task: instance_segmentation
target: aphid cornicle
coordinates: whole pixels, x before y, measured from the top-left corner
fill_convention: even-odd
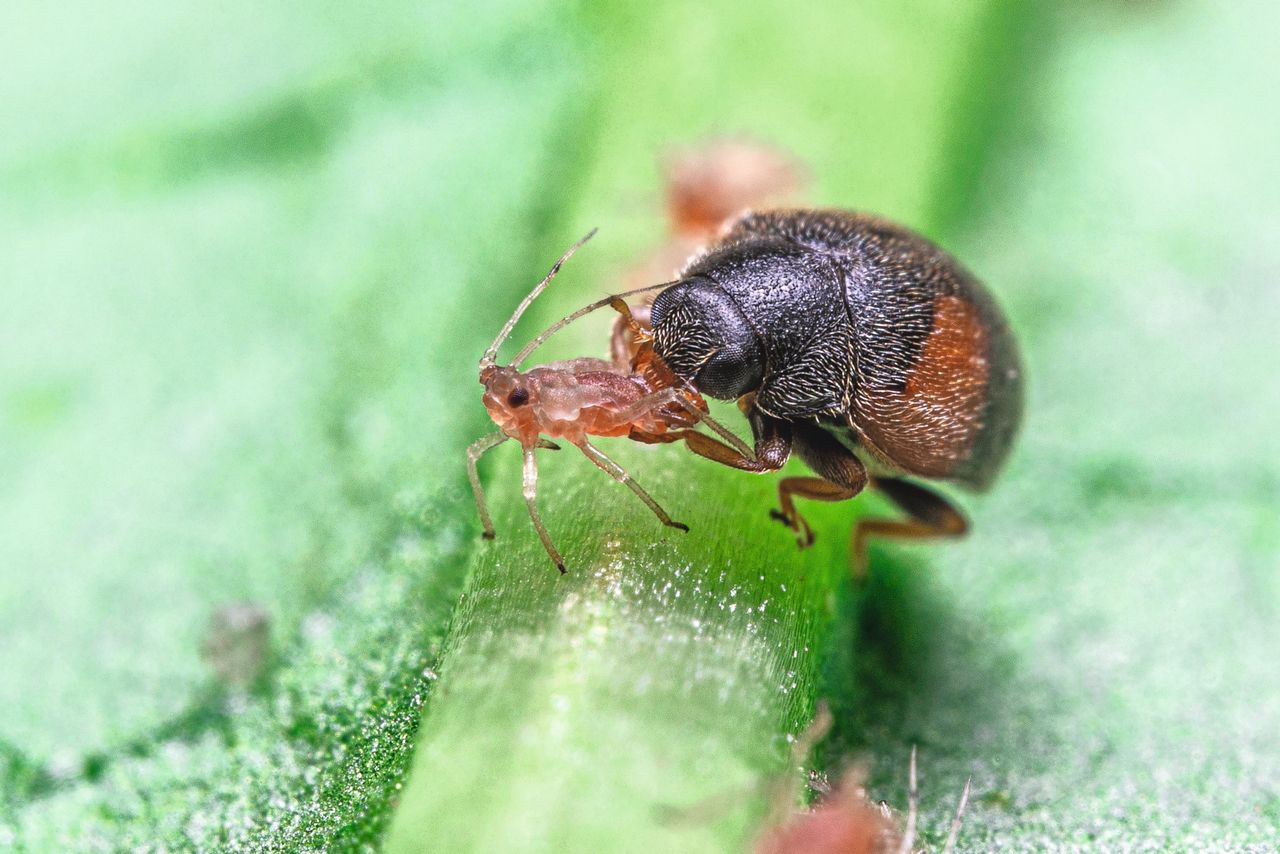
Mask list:
[[[907,515],[903,520],[863,519],[854,526],[850,552],[856,575],[864,575],[866,537],[920,538],[961,535],[967,528],[965,517],[942,496],[901,476],[952,481],[976,491],[987,488],[1006,459],[1021,419],[1022,377],[1018,352],[1003,315],[983,286],[952,257],[923,237],[899,225],[864,214],[833,209],[764,211],[742,215],[703,253],[686,266],[676,283],[659,293],[650,309],[654,350],[676,374],[708,397],[737,400],[752,429],[755,453],[743,454],[706,436],[686,442],[694,452],[725,465],[755,473],[779,470],[794,450],[819,477],[783,479],[779,485],[779,509],[770,513],[795,531],[802,548],[814,539],[793,497],[840,502],[873,487]]]

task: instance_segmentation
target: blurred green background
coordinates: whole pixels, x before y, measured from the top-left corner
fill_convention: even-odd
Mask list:
[[[832,770],[855,754],[871,760],[870,794],[904,807],[907,752],[919,746],[926,841],[936,844],[966,777],[975,781],[963,850],[1274,850],[1280,846],[1280,346],[1280,120],[1274,40],[1280,8],[1265,2],[1016,2],[600,4],[486,0],[468,4],[3,4],[0,20],[0,850],[747,850],[767,800],[752,784],[787,771],[786,742],[824,696],[838,721],[815,761]],[[514,453],[488,463],[502,539],[481,547],[461,454],[486,428],[474,363],[504,318],[562,248],[594,224],[602,231],[532,314],[543,322],[607,291],[665,235],[657,161],[673,147],[727,132],[748,134],[794,153],[810,169],[814,202],[883,212],[938,239],[990,283],[1022,341],[1030,388],[1026,426],[1009,469],[988,497],[963,499],[975,528],[962,544],[874,549],[872,583],[853,591],[843,576],[846,525],[876,499],[812,511],[820,546],[803,556],[765,516],[775,484],[692,461],[683,450],[609,447],[693,532],[675,540],[582,460],[545,454],[543,512],[576,571],[558,580],[521,515]],[[227,684],[200,655],[213,614],[243,600],[270,617],[269,663],[247,689]],[[743,791],[726,814],[676,828],[660,810]],[[601,354],[605,318],[566,334],[549,355]]]

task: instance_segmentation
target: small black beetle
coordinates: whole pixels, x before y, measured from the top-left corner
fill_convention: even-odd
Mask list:
[[[898,475],[947,480],[978,491],[990,485],[1008,454],[1022,415],[1022,382],[1018,351],[1002,314],[983,286],[947,253],[911,230],[868,215],[840,210],[778,210],[744,214],[720,238],[685,267],[677,282],[657,295],[650,312],[654,350],[676,374],[706,396],[738,400],[755,436],[751,457],[700,433],[685,437],[692,451],[724,465],[752,472],[777,471],[794,449],[819,477],[785,478],[779,484],[780,509],[770,513],[795,531],[801,548],[813,543],[813,533],[794,505],[793,496],[833,502],[852,498],[870,485],[907,514],[906,520],[866,519],[855,525],[850,545],[855,576],[865,575],[867,536],[918,538],[961,535],[967,528],[966,518],[943,497]]]

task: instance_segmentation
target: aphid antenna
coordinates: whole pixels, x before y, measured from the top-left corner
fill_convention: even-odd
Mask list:
[[[534,350],[567,325],[584,316],[610,304],[619,299],[626,299],[649,292],[666,288],[676,283],[677,279],[636,289],[620,294],[612,295],[596,301],[581,308],[554,323],[526,345],[517,355],[511,363],[511,367],[517,367],[532,354]]]
[[[911,753],[909,769],[908,811],[905,830],[896,854],[911,854],[916,834],[918,814],[917,749],[914,744]]]
[[[967,781],[963,790],[956,813],[950,826],[949,832],[943,850],[943,854],[952,854],[958,838],[964,813],[970,796],[972,780],[971,776]]]
[[[567,249],[553,265],[548,273],[520,303],[511,317],[503,327],[491,346],[484,353],[479,363],[480,370],[495,366],[498,349],[510,334],[521,317],[531,304],[542,292],[559,271],[561,267],[575,252],[595,235],[598,229],[593,228],[588,233]]]
[[[834,722],[834,718],[826,700],[818,700],[813,718],[805,729],[794,741],[792,745],[792,762],[798,766],[803,766],[814,747],[826,737]]]

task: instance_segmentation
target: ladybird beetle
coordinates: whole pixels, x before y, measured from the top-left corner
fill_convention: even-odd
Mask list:
[[[1017,347],[1002,313],[983,285],[941,248],[908,228],[865,214],[831,208],[748,212],[729,225],[720,238],[684,267],[677,281],[658,294],[650,309],[653,350],[676,375],[706,397],[737,401],[753,432],[754,453],[748,454],[696,432],[682,437],[693,452],[733,468],[759,473],[779,470],[794,450],[817,477],[786,477],[778,485],[780,508],[770,514],[793,530],[802,549],[813,542],[812,530],[796,508],[794,497],[840,502],[873,488],[906,514],[905,520],[863,519],[854,526],[850,552],[856,577],[865,576],[867,537],[920,538],[961,535],[968,529],[966,518],[943,496],[903,477],[950,481],[973,490],[987,489],[1007,457],[1022,416],[1022,373]]]

